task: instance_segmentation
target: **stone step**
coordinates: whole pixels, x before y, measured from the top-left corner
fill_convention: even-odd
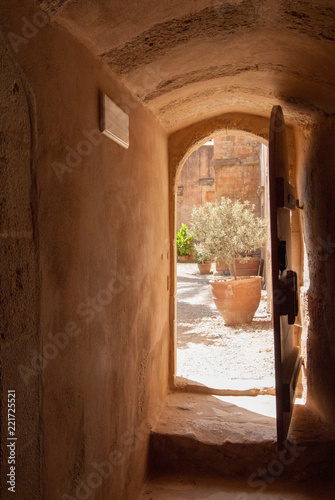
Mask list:
[[[295,406],[289,440],[282,451],[278,451],[276,438],[275,401],[274,396],[240,397],[227,397],[202,394],[174,393],[169,395],[161,417],[152,431],[150,441],[149,458],[150,472],[154,474],[168,472],[226,477],[246,477],[249,483],[264,482],[272,482],[275,477],[284,476],[303,478],[320,475],[335,474],[335,438],[322,423],[314,412],[302,404]]]
[[[259,484],[255,487],[248,485],[245,481],[238,479],[201,478],[192,476],[188,477],[182,476],[164,475],[162,476],[148,480],[144,486],[138,500],[253,500],[332,500],[335,496],[335,485],[333,480],[313,479],[306,481],[286,480],[281,478],[277,479],[270,484],[262,485]]]

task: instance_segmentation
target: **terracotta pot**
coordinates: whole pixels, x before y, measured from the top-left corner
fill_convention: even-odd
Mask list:
[[[226,280],[222,279],[210,280],[214,302],[219,312],[225,321],[226,325],[237,325],[251,322],[260,302],[261,295],[262,279],[259,275],[255,277],[242,277],[235,280],[230,279]]]
[[[236,272],[236,276],[258,276],[259,274],[260,267],[261,263],[261,259],[258,257],[250,257],[247,262],[242,262],[237,259],[235,259]],[[233,265],[229,265],[230,275],[234,275]]]
[[[206,262],[204,263],[198,263],[198,267],[200,274],[209,274],[211,269],[211,262]]]
[[[223,272],[228,270],[229,268],[229,267],[225,262],[221,261],[216,261],[215,265],[216,267],[216,271],[219,272]]]
[[[187,256],[178,256],[178,262],[183,263],[188,262],[189,258],[188,254]]]
[[[189,256],[188,254],[189,260],[189,261],[194,262],[196,262],[196,253],[194,248],[193,247],[190,251]]]

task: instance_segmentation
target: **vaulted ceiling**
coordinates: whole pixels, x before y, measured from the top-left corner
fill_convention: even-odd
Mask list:
[[[53,22],[62,24],[94,52],[97,57],[110,68],[111,72],[157,116],[169,133],[182,127],[219,114],[235,111],[269,116],[273,104],[282,104],[287,120],[293,123],[304,123],[335,112],[335,4],[334,0],[207,0],[38,0],[38,4],[53,17]]]

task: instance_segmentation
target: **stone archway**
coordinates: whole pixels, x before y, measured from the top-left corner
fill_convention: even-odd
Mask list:
[[[179,174],[188,156],[207,140],[228,133],[234,135],[241,135],[248,136],[261,142],[268,145],[269,131],[269,119],[259,116],[239,114],[232,113],[220,116],[188,127],[171,135],[169,139],[170,199],[170,212],[171,216],[170,221],[171,249],[171,275],[170,302],[171,306],[170,315],[170,334],[171,338],[170,347],[170,386],[175,387],[176,361],[177,352],[176,343],[176,293],[177,289],[176,280],[176,248],[175,244],[176,224],[176,197],[178,189],[178,180]],[[294,137],[293,130],[288,129],[289,159],[290,169],[292,180],[295,176],[295,156]],[[300,244],[300,237],[299,226],[294,224],[295,232],[294,237]]]

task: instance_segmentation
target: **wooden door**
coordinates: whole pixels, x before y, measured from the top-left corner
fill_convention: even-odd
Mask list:
[[[285,125],[283,113],[280,106],[275,106],[272,111],[270,124],[269,147],[269,180],[271,237],[273,322],[274,333],[277,425],[277,433],[278,447],[282,449],[288,435],[294,403],[296,386],[301,366],[300,348],[294,345],[293,327],[295,319],[298,313],[297,275],[291,268],[291,211],[296,209],[298,204],[295,195],[294,188],[288,183],[288,164]]]

